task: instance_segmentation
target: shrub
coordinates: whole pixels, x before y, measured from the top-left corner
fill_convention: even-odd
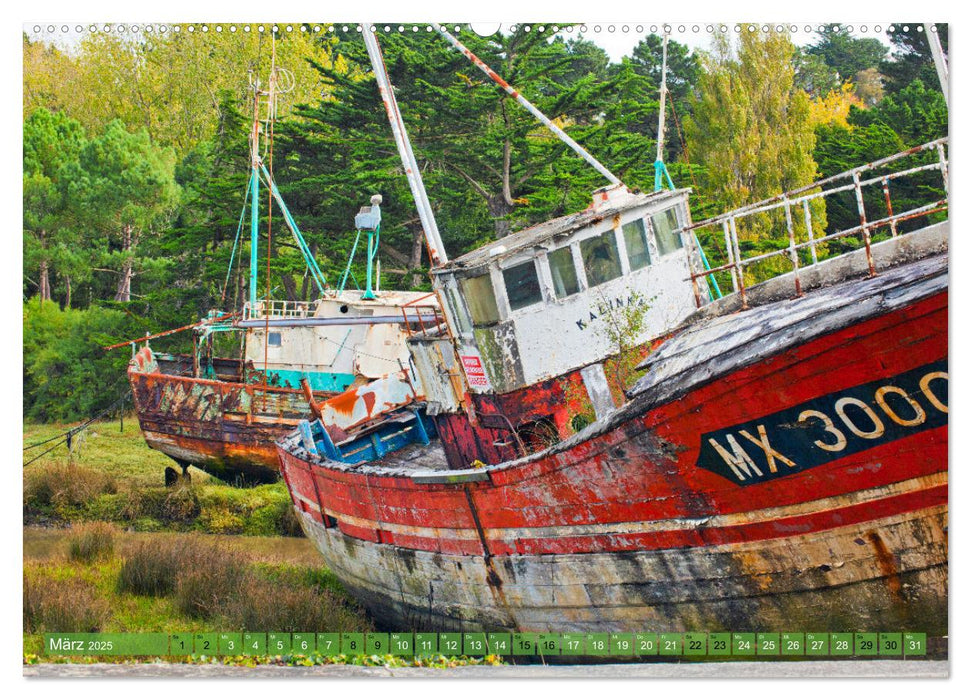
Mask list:
[[[141,488],[130,492],[126,503],[121,510],[121,514],[124,519],[133,522],[146,518],[165,523],[190,523],[198,517],[201,511],[200,499],[195,488],[186,484],[174,489],[164,488]]]
[[[204,531],[219,534],[239,534],[243,532],[245,523],[241,516],[224,507],[210,507],[203,510],[199,518],[199,524]],[[250,533],[253,534],[266,534],[264,533]]]
[[[114,479],[101,472],[63,462],[58,462],[30,470],[25,474],[24,487],[24,503],[34,507],[46,507],[81,506],[105,494],[113,494],[117,492],[117,485]]]
[[[101,346],[144,333],[145,326],[130,312],[93,306],[85,310],[62,308],[56,303],[41,303],[36,296],[23,305],[23,416],[38,422],[55,422],[79,420],[95,415],[111,406],[123,385],[128,358],[125,352],[105,352]]]
[[[70,558],[75,561],[89,563],[110,558],[114,551],[114,542],[117,529],[113,524],[103,522],[73,525],[69,539],[69,546]]]
[[[109,608],[107,602],[98,597],[93,585],[76,578],[60,580],[32,575],[25,572],[23,582],[23,617],[24,633],[47,632],[97,632],[102,630],[109,616]]]

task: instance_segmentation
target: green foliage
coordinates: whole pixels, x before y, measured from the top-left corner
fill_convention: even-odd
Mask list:
[[[948,109],[943,95],[939,90],[929,89],[922,81],[916,80],[900,91],[887,95],[874,109],[864,110],[852,110],[849,119],[850,124],[859,126],[884,125],[897,134],[905,147],[913,147],[948,135]]]
[[[712,52],[706,59],[706,69],[699,81],[693,116],[685,122],[693,158],[706,167],[699,194],[708,211],[730,209],[812,182],[816,174],[816,165],[812,157],[815,138],[809,118],[809,97],[795,86],[793,62],[794,48],[786,32],[741,32],[736,55],[727,37],[716,35]],[[745,220],[747,237],[757,238],[767,235],[772,226],[770,221],[753,218]]]
[[[45,301],[52,298],[52,274],[56,271],[67,281],[72,276],[76,279],[85,277],[85,267],[79,263],[84,253],[76,245],[77,229],[72,219],[70,201],[67,190],[70,174],[76,167],[80,153],[86,143],[81,125],[60,112],[52,113],[42,107],[33,113],[24,121],[23,172],[23,203],[24,265],[31,275],[36,275],[33,285]]]
[[[916,24],[899,24],[894,26],[895,31],[887,31],[893,48],[892,56],[880,64],[880,72],[886,76],[888,93],[898,92],[918,79],[930,89],[940,92],[940,84],[934,64],[928,40],[923,31],[923,26]],[[949,33],[947,24],[936,24],[944,55],[948,55]],[[905,26],[909,31],[902,31]]]
[[[807,54],[820,57],[825,64],[833,69],[841,81],[850,80],[860,72],[872,68],[877,68],[887,55],[887,48],[879,39],[868,37],[862,38],[853,36],[844,30],[839,30],[836,25],[827,25],[818,40],[806,49]]]
[[[84,310],[62,309],[50,302],[43,303],[36,296],[23,306],[23,327],[24,417],[36,421],[61,421],[93,416],[111,406],[127,388],[125,372],[128,359],[124,352],[105,352],[102,346],[139,335],[143,325],[137,318],[116,310],[93,307]]]
[[[822,98],[840,87],[840,77],[836,70],[827,64],[821,56],[810,52],[801,47],[796,47],[793,57],[794,69],[794,85],[816,99]]]

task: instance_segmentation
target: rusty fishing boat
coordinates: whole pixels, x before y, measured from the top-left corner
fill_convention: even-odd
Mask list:
[[[409,336],[412,371],[346,392],[340,412],[322,411],[277,443],[282,473],[305,533],[315,542],[329,568],[385,628],[401,630],[642,631],[838,629],[852,631],[922,629],[933,635],[947,634],[948,249],[946,140],[940,140],[695,224],[691,222],[687,189],[638,194],[618,182],[596,192],[587,210],[529,228],[450,261],[431,234],[433,287],[441,298],[444,322]],[[641,377],[624,386],[608,324],[631,318],[631,308],[643,310],[642,322],[629,327]],[[366,31],[369,53],[406,168],[420,186],[376,42]],[[858,206],[860,224],[826,233],[817,220],[822,202],[848,197]],[[739,233],[753,220],[772,221],[787,246],[752,256]],[[894,210],[889,192],[911,178],[926,178],[939,174],[924,203]],[[711,227],[725,235],[724,265],[706,266],[695,231]],[[732,293],[711,295],[715,275],[731,278]],[[752,269],[770,263],[776,275],[752,285]],[[874,215],[872,194],[887,194],[885,214]],[[394,394],[391,411],[369,410]]]
[[[367,383],[406,366],[409,357],[405,341],[408,327],[438,319],[437,300],[431,293],[380,290],[380,268],[375,269],[380,237],[381,195],[374,195],[355,217],[357,236],[342,277],[335,287],[330,286],[280,193],[265,160],[266,132],[272,127],[260,122],[261,105],[270,120],[276,111],[275,98],[292,78],[274,64],[266,91],[255,81],[253,123],[250,139],[251,170],[239,228],[241,232],[248,202],[250,213],[249,297],[238,314],[212,311],[198,324],[140,339],[110,347],[132,346],[128,374],[138,418],[147,444],[172,458],[185,472],[190,465],[228,481],[241,484],[275,481],[280,475],[273,442],[312,414],[311,406],[323,404],[352,386]],[[260,181],[266,185],[306,264],[306,269],[319,297],[311,302],[270,299],[269,281],[264,299],[258,293],[260,218]],[[183,330],[193,331],[193,351],[191,356],[157,352],[150,347],[150,339]],[[365,289],[351,289],[346,286],[361,235],[366,234]],[[214,356],[214,339],[225,333],[239,334],[238,357]],[[178,475],[167,471],[170,481]]]

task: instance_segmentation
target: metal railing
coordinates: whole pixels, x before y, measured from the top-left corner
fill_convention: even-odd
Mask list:
[[[263,319],[267,317],[274,319],[281,318],[306,318],[313,317],[316,309],[316,302],[281,300],[261,300],[256,302],[246,302],[243,307],[243,320],[252,320]]]
[[[437,300],[437,295],[433,292],[412,300],[400,306],[400,310],[403,318],[403,326],[409,336],[413,334],[413,329],[416,325],[422,334],[437,330],[443,327],[445,320],[440,308],[437,304],[419,303],[431,299]]]
[[[733,291],[740,295],[743,308],[747,308],[745,273],[747,267],[777,257],[788,258],[791,264],[796,295],[802,296],[800,270],[818,264],[820,260],[820,247],[831,241],[862,234],[870,277],[876,274],[871,248],[874,234],[878,229],[887,228],[891,237],[902,235],[897,225],[903,222],[948,209],[948,164],[945,148],[949,139],[943,138],[867,164],[813,183],[696,223],[682,229],[682,234],[710,227],[721,227],[725,243],[726,264],[698,271],[694,257],[689,255],[690,275],[697,306],[704,304],[698,280],[721,271],[730,273]],[[739,241],[738,222],[742,219],[784,209],[788,246],[779,249],[743,258]],[[940,171],[945,197],[902,212],[894,212],[890,192],[890,183],[922,172],[935,170]],[[843,192],[854,192],[860,225],[816,237],[813,228],[812,202]],[[937,161],[863,179],[866,174],[883,168],[904,158],[928,151],[936,151]],[[880,187],[887,214],[873,221],[868,218],[863,193],[865,187]],[[797,242],[793,210],[801,210],[807,240]],[[811,262],[800,266],[799,252],[809,249]],[[696,236],[682,235],[687,245],[692,245]]]

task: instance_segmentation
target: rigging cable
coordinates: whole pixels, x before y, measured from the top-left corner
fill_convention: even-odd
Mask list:
[[[251,188],[247,187],[243,205],[233,246],[227,272],[226,279],[223,286],[220,297],[220,306],[224,305],[226,292],[228,288],[228,284],[232,270],[232,268],[245,216],[247,203],[249,199],[250,189]]]

